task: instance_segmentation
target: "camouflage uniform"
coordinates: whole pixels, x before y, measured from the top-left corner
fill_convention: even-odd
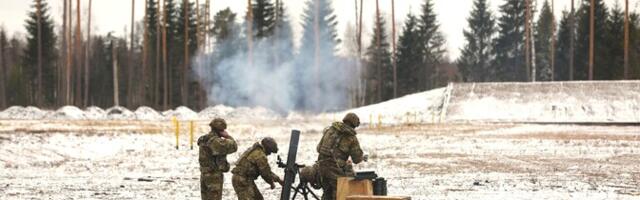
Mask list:
[[[261,143],[255,143],[253,146],[243,153],[237,162],[236,167],[231,171],[233,175],[232,178],[232,184],[239,200],[262,200],[264,199],[262,195],[255,184],[255,180],[260,176],[268,183],[273,186],[275,182],[281,182],[281,179],[276,174],[272,172],[268,163],[267,154],[270,154]]]
[[[222,200],[223,173],[229,171],[230,167],[229,163],[227,162],[226,155],[237,151],[237,145],[234,140],[221,137],[213,131],[203,136],[198,139],[199,153],[199,160],[201,175],[200,181],[201,189],[201,196],[203,200]]]
[[[319,154],[317,162],[323,190],[322,200],[332,200],[336,199],[336,193],[337,177],[353,176],[354,172],[353,171],[352,165],[347,163],[347,160],[351,157],[353,163],[358,164],[364,160],[363,152],[359,144],[356,134],[357,134],[354,128],[359,125],[359,121],[355,115],[352,116],[348,115],[342,122],[334,122],[331,126],[324,129],[322,138],[317,147],[317,150]],[[349,117],[353,118],[355,116],[357,123],[350,121]]]

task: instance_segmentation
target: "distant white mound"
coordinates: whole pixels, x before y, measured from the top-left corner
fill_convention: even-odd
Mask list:
[[[199,119],[199,117],[197,113],[187,107],[183,106],[181,106],[173,110],[169,110],[162,113],[166,118],[176,117],[179,120],[195,120]]]
[[[87,120],[96,120],[105,119],[106,117],[106,111],[100,108],[95,106],[90,106],[92,107],[89,107],[84,110],[84,114]]]
[[[145,106],[141,106],[134,112],[136,119],[141,120],[160,120],[164,119],[164,116],[163,116],[158,112],[152,108]]]
[[[74,106],[65,106],[60,108],[48,116],[47,115],[47,119],[66,120],[82,120],[87,119],[85,115],[85,112],[78,108]]]
[[[106,110],[106,117],[107,119],[116,120],[130,120],[135,119],[135,114],[126,108],[125,108],[121,106],[115,106]]]
[[[174,117],[180,120],[208,120],[218,117],[225,118],[246,119],[250,120],[255,119],[265,120],[282,118],[279,114],[263,107],[248,108],[248,107],[235,108],[222,105],[217,105],[204,109],[198,113],[184,106],[180,106],[175,109],[159,112],[150,107],[142,106],[133,111],[121,106],[115,106],[104,110],[99,107],[92,106],[82,110],[74,106],[65,106],[53,111],[43,110],[33,107],[12,106],[0,112],[0,120],[39,120],[43,119],[56,120],[137,120],[148,121],[169,120]]]
[[[26,107],[18,106],[13,106],[8,108],[1,112],[0,113],[0,119],[22,120],[37,119],[42,119],[46,117],[49,113],[48,111],[43,111],[38,108],[31,106]]]
[[[217,105],[212,107],[208,107],[199,112],[198,114],[201,119],[212,119],[218,117],[223,117],[227,116],[235,110],[234,108],[223,105]]]

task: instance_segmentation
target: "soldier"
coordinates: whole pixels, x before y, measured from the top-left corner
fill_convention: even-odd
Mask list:
[[[263,200],[263,197],[256,185],[255,181],[259,176],[270,185],[271,189],[275,189],[275,182],[278,182],[281,186],[285,183],[276,174],[272,172],[268,162],[267,156],[273,153],[277,153],[278,149],[277,144],[273,138],[267,137],[256,143],[241,155],[235,167],[232,171],[232,184],[239,200]]]
[[[211,132],[199,138],[197,143],[199,147],[199,160],[201,175],[200,181],[201,191],[201,198],[204,200],[222,200],[223,177],[223,173],[229,171],[230,167],[229,163],[227,161],[226,156],[237,151],[237,145],[235,140],[225,131],[227,126],[225,120],[220,118],[215,118],[209,125],[211,128]]]
[[[335,122],[330,126],[323,130],[323,136],[317,147],[317,151],[319,154],[317,162],[323,190],[322,200],[336,200],[336,193],[337,177],[352,176],[354,175],[352,163],[358,164],[366,159],[360,146],[357,138],[355,129],[359,126],[360,122],[358,116],[353,113],[348,113],[341,122]]]

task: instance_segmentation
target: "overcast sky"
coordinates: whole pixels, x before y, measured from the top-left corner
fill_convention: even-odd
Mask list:
[[[459,49],[464,43],[462,31],[467,25],[466,19],[472,7],[472,0],[434,0],[436,12],[441,26],[441,31],[447,36],[447,45],[451,58],[455,59],[459,53]],[[120,36],[124,33],[125,27],[130,27],[131,0],[93,0],[93,31],[102,34],[113,31]],[[10,34],[21,34],[25,32],[24,25],[32,0],[0,0],[0,26],[5,27]],[[333,0],[333,7],[338,18],[338,34],[341,38],[348,23],[354,24],[355,15],[354,10],[355,2],[351,0]],[[395,0],[397,30],[400,32],[405,16],[410,12],[417,14],[424,0]],[[282,0],[287,8],[287,11],[293,22],[295,39],[299,38],[301,27],[300,17],[303,11],[306,0]],[[243,18],[247,5],[245,0],[211,0],[212,14],[229,6],[235,12],[240,14],[240,21]],[[375,12],[375,0],[364,0],[364,13],[363,17],[365,29],[364,33],[366,37],[372,34],[371,26]],[[60,24],[62,13],[62,0],[46,0],[49,4],[56,23]],[[569,8],[571,0],[555,0],[556,5],[555,10],[556,16],[561,16],[561,10]],[[380,6],[381,12],[390,18],[391,12],[391,0],[380,0]],[[142,20],[144,0],[136,0],[135,20]],[[499,4],[503,4],[504,0],[489,0],[492,10],[497,13]],[[630,6],[632,10],[640,10],[640,0],[630,0]],[[623,6],[624,0],[604,0],[610,7],[617,1]],[[81,0],[83,10],[88,4],[89,0]],[[544,0],[537,0],[537,5],[541,7]],[[577,4],[583,0],[575,0]],[[364,39],[364,43],[368,41],[368,37]],[[206,0],[200,0],[202,4]]]

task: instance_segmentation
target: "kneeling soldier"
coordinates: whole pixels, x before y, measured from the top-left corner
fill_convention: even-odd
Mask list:
[[[273,138],[267,137],[256,143],[241,155],[235,167],[232,171],[232,184],[239,200],[264,200],[254,181],[260,176],[271,186],[271,189],[275,189],[275,182],[277,182],[281,185],[283,185],[283,181],[274,173],[272,172],[268,162],[267,156],[273,153],[277,153],[278,149],[277,144]]]
[[[237,146],[236,142],[225,130],[227,125],[224,119],[216,118],[209,124],[211,128],[211,132],[198,138],[199,154],[199,160],[201,175],[200,181],[201,189],[201,196],[202,200],[222,200],[223,177],[223,173],[229,171],[230,167],[229,163],[227,161],[226,156],[237,151]]]
[[[336,200],[337,180],[338,177],[353,176],[354,173],[352,164],[357,164],[366,160],[357,138],[355,129],[359,126],[360,122],[358,116],[353,113],[348,113],[341,122],[335,122],[330,126],[324,129],[322,138],[317,147],[317,151],[319,154],[317,162],[323,191],[322,200]]]

